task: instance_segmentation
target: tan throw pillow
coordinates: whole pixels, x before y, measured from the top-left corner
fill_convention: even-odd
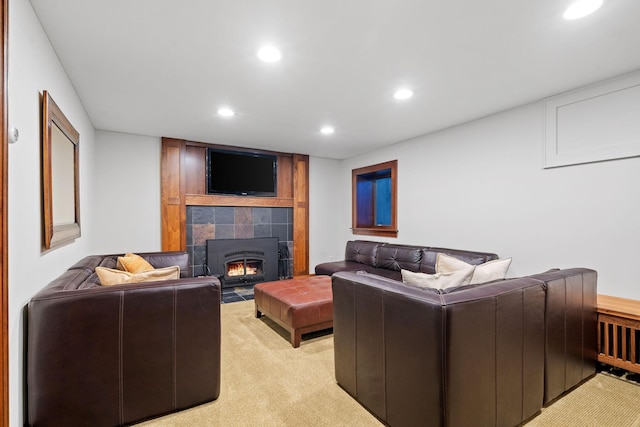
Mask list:
[[[117,269],[125,271],[132,273],[141,273],[149,271],[154,270],[154,267],[143,258],[136,254],[131,253],[127,253],[122,257],[118,257],[117,262]]]
[[[513,258],[506,258],[489,261],[483,264],[476,266],[470,284],[478,284],[496,280],[500,280],[505,278]],[[474,266],[454,257],[442,253],[438,253],[436,259],[436,273],[446,273],[459,270],[467,269]]]
[[[474,267],[463,270],[459,270],[451,272],[445,273],[428,274],[424,273],[417,273],[406,270],[401,270],[402,278],[404,284],[425,288],[444,289],[452,287],[461,286],[469,284],[474,271]]]
[[[180,279],[180,270],[179,266],[173,266],[171,267],[162,268],[140,273],[130,273],[130,272],[102,267],[96,267],[96,273],[98,276],[102,285],[106,286],[131,283],[168,280]]]

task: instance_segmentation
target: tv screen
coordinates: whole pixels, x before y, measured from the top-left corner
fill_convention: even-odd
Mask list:
[[[208,148],[207,155],[207,188],[209,194],[228,194],[252,196],[276,196],[276,184],[277,156],[273,155],[231,151]]]

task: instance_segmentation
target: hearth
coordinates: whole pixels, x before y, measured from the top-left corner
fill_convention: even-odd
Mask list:
[[[266,238],[238,239],[215,239],[206,241],[207,263],[209,274],[219,276],[223,287],[243,286],[262,282],[278,280],[278,240],[275,236]]]

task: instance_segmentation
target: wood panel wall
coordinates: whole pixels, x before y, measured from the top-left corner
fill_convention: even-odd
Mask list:
[[[294,275],[304,275],[309,273],[309,196],[308,189],[309,159],[307,155],[273,152],[209,144],[170,138],[162,138],[161,174],[161,193],[162,249],[166,251],[177,250],[186,251],[186,206],[234,206],[257,207],[293,207],[294,231],[293,247],[294,253]],[[206,193],[206,149],[210,146],[248,152],[274,154],[278,156],[277,185],[276,197],[256,197],[225,195],[211,195]]]

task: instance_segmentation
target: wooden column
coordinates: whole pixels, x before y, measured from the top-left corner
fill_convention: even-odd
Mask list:
[[[294,232],[293,243],[294,248],[293,263],[293,272],[294,276],[309,274],[309,190],[308,186],[309,178],[309,157],[305,155],[294,154],[293,158],[294,166],[294,194],[293,217]]]
[[[186,144],[180,140],[163,138],[161,160],[161,195],[162,251],[186,251],[186,209],[185,198],[186,194],[185,161]]]

